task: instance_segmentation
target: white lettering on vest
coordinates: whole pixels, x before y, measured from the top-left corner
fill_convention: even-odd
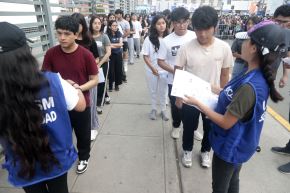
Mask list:
[[[265,120],[266,114],[266,101],[263,101],[263,111],[264,109],[263,115],[262,113],[260,120],[259,118],[259,122],[263,122]]]
[[[226,88],[225,91],[226,94],[231,100],[233,96],[233,89],[232,91],[231,86],[230,86]]]
[[[49,97],[48,100],[45,98],[44,98],[41,100],[42,102],[43,109],[46,110],[51,108],[54,107],[54,102],[53,97]]]
[[[55,111],[50,111],[52,112],[46,113],[44,118],[43,123],[47,124],[49,122],[53,122],[57,119],[57,115]]]

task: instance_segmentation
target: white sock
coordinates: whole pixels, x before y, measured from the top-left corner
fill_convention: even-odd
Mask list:
[[[124,70],[126,73],[128,70],[128,61],[129,60],[125,59],[123,60]]]

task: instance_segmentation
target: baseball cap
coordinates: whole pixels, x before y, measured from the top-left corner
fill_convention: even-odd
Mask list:
[[[247,32],[239,32],[234,36],[238,39],[251,39],[257,44],[261,47],[263,55],[265,55],[269,53],[270,52],[268,51],[285,53],[287,51],[286,46],[286,41],[285,36],[286,38],[286,33],[285,29],[284,29],[274,22],[269,20],[265,20],[255,25]]]
[[[32,42],[34,41],[27,39],[23,30],[22,30],[18,27],[17,26],[7,22],[0,22],[0,27],[1,31],[0,36],[0,54],[2,53],[11,51],[21,47],[28,43],[27,42],[27,41]]]

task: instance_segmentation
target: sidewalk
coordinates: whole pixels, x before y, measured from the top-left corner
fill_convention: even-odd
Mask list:
[[[119,92],[114,91],[109,94],[111,98],[111,104],[104,107],[103,114],[99,116],[101,124],[100,133],[92,144],[91,155],[88,171],[81,175],[76,175],[74,166],[69,173],[69,188],[71,193],[211,193],[211,169],[204,169],[200,167],[199,160],[200,141],[195,141],[193,152],[193,165],[190,169],[182,167],[180,160],[182,154],[181,147],[181,139],[175,141],[170,138],[171,125],[170,121],[162,121],[160,115],[156,121],[149,120],[148,115],[150,108],[150,101],[145,80],[144,64],[142,59],[136,59],[135,65],[129,65],[128,82],[122,85]],[[261,153],[256,153],[248,163],[244,164],[240,177],[240,193],[290,193],[290,175],[280,174],[276,168],[281,165],[290,161],[290,157],[283,156],[272,153],[269,149],[273,146],[281,146],[286,144],[290,137],[289,133],[275,120],[269,114],[266,119],[261,139],[260,145],[262,149]],[[5,171],[0,169],[0,193],[16,193],[24,192],[20,189],[12,188],[7,182],[7,175]],[[202,133],[202,125],[198,130]]]

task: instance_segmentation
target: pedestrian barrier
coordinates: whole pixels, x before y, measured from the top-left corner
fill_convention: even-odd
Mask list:
[[[215,36],[218,38],[225,40],[232,39],[234,39],[236,33],[242,30],[242,27],[240,25],[226,24],[219,24],[216,28],[216,32]]]
[[[32,52],[36,58],[40,61],[42,61],[45,51],[52,46],[58,44],[55,35],[54,22],[56,18],[62,15],[68,15],[74,12],[79,12],[85,15],[85,16],[91,14],[93,1],[89,0],[0,0],[0,6],[2,9],[0,9],[0,21],[8,21],[16,25],[25,31],[27,38],[33,40],[33,43],[29,43],[32,49]],[[4,7],[6,9],[1,11]],[[20,11],[18,11],[20,7]]]
[[[32,49],[32,53],[41,64],[46,50],[58,43],[55,36],[54,22],[56,18],[62,15],[69,15],[75,12],[79,12],[85,15],[90,15],[92,10],[91,8],[94,1],[88,0],[0,0],[0,21],[7,21],[16,25],[20,28],[23,29],[26,34],[27,38],[31,39],[34,43],[29,43],[29,45]],[[2,151],[1,144],[0,147],[0,155]]]

